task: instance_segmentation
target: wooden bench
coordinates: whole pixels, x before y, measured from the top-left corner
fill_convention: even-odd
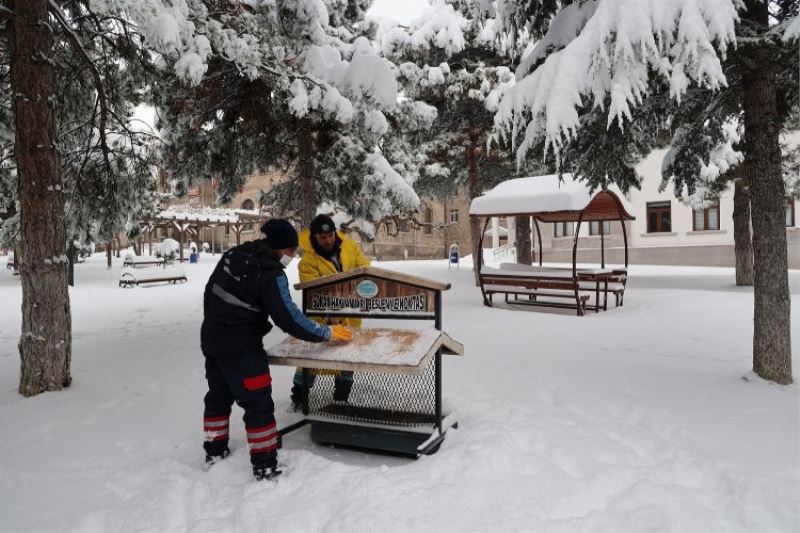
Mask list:
[[[599,301],[599,292],[603,293],[603,309],[607,311],[607,294],[612,293],[615,299],[615,307],[623,306],[627,277],[627,269],[623,267],[606,269],[578,269],[579,287],[580,292],[595,292],[597,299],[594,307],[596,311],[601,308]],[[543,267],[513,263],[501,263],[499,268],[506,271],[539,273],[551,271],[562,272],[572,272],[572,268],[554,267]],[[598,288],[598,281],[602,284],[602,288]],[[601,276],[598,280],[597,276]]]
[[[560,298],[575,299],[575,293],[568,290],[558,291],[549,290],[545,291],[538,289],[512,286],[492,285],[485,285],[484,289],[489,298],[490,303],[493,303],[493,294],[503,294],[506,304],[550,306],[553,307],[576,308],[573,304],[569,304],[560,302],[552,302],[539,300],[540,297],[547,298]],[[586,310],[586,304],[590,298],[590,294],[579,294],[577,298],[580,303],[581,309],[578,314],[582,316]],[[529,300],[519,300],[518,296],[527,296]],[[513,301],[508,300],[513,294]]]
[[[164,282],[174,284],[187,281],[186,275],[181,272],[170,275],[163,275],[148,277],[135,276],[132,272],[126,271],[121,274],[119,280],[119,287],[126,288],[131,288],[134,286],[151,283],[160,283]]]
[[[615,307],[619,307],[623,305],[625,288],[625,283],[620,281],[608,279],[609,281],[607,289],[602,289],[603,291],[613,295],[615,299]],[[580,291],[588,291],[595,292],[595,283],[591,282],[587,283],[582,282],[580,285]]]
[[[515,295],[515,299],[511,302],[506,295],[505,301],[511,304],[558,307],[576,309],[578,316],[584,316],[590,295],[580,293],[580,288],[577,280],[571,271],[544,269],[524,270],[512,268],[500,269],[483,267],[480,272],[479,279],[484,299],[484,305],[493,306],[493,295],[499,293]],[[571,299],[574,303],[539,300],[538,297]],[[527,295],[529,300],[519,300],[518,295]]]

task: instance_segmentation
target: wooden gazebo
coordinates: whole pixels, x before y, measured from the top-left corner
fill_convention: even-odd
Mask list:
[[[158,228],[172,228],[176,231],[180,245],[180,260],[183,261],[183,244],[186,236],[195,241],[199,241],[203,229],[224,226],[230,229],[235,236],[237,246],[241,243],[241,233],[244,227],[249,224],[259,225],[270,218],[270,214],[253,210],[182,206],[170,206],[152,218],[140,222],[141,229],[147,240],[148,244],[152,244],[151,232]]]
[[[610,287],[620,305],[627,276],[628,246],[625,221],[634,219],[630,206],[619,189],[613,185],[604,190],[591,191],[585,183],[574,180],[569,174],[520,178],[506,181],[471,202],[470,216],[486,218],[481,239],[481,249],[488,224],[492,217],[531,216],[537,234],[539,266],[503,264],[498,268],[485,267],[481,253],[477,259],[479,278],[485,305],[492,306],[492,294],[503,293],[508,303],[576,308],[579,315],[583,315],[586,308],[600,309],[601,284],[604,301],[601,308],[607,309],[607,297]],[[599,269],[577,269],[577,256],[581,223],[587,221],[620,221],[624,246],[624,268],[607,269],[605,262],[605,237],[601,230],[601,264]],[[576,222],[574,237],[571,269],[544,268],[540,222],[550,223],[565,222]],[[590,290],[596,294],[594,307],[587,306],[588,296],[584,293]],[[554,298],[574,298],[575,304],[549,301]],[[509,295],[514,295],[514,300],[509,302]],[[519,296],[528,297],[519,301]]]

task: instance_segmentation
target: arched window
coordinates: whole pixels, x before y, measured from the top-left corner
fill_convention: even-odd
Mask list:
[[[254,210],[254,201],[248,198],[242,202],[241,207],[244,210]],[[243,231],[248,232],[252,232],[254,228],[253,223],[247,223],[243,225]]]

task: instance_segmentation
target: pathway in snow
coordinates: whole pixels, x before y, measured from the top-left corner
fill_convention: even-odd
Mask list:
[[[202,472],[202,399],[205,389],[199,343],[203,286],[213,265],[212,257],[186,267],[188,284],[120,289],[115,286],[121,265],[107,272],[100,254],[76,268],[76,288],[71,290],[74,319],[73,385],[68,391],[24,399],[16,393],[19,361],[16,351],[21,296],[18,279],[0,270],[0,419],[3,425],[0,454],[0,530],[137,531],[317,531],[504,531],[508,530],[711,531],[800,531],[800,393],[797,385],[780,388],[749,375],[752,328],[752,291],[734,287],[732,270],[633,266],[624,308],[580,318],[558,310],[483,307],[468,268],[448,272],[445,261],[390,263],[380,265],[454,283],[445,296],[444,329],[467,347],[465,358],[444,358],[445,400],[460,412],[460,429],[450,434],[438,454],[415,461],[316,447],[303,430],[289,436],[280,455],[290,472],[277,483],[252,483],[239,410],[232,419],[233,456],[206,472]],[[279,423],[290,423],[297,415],[287,413],[291,368],[272,368]],[[800,316],[800,272],[792,272],[793,316]],[[793,330],[794,354],[800,354],[800,330]]]

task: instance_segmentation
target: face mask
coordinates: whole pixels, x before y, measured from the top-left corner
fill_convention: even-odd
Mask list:
[[[282,255],[279,260],[279,261],[283,266],[287,266],[292,262],[293,258],[290,256],[286,255]]]

